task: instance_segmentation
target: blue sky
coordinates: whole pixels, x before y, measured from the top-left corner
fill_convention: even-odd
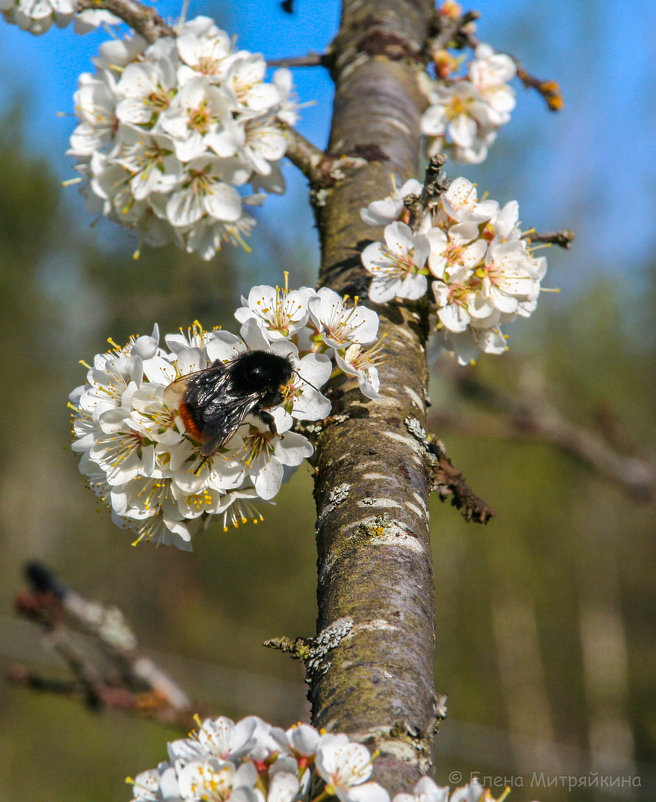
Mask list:
[[[573,291],[599,271],[624,279],[638,292],[644,280],[637,268],[648,258],[654,239],[656,165],[654,86],[655,73],[656,5],[648,0],[636,0],[623,4],[602,0],[560,4],[535,0],[483,0],[472,6],[481,12],[478,37],[519,57],[533,74],[560,81],[567,105],[561,115],[546,112],[540,98],[517,85],[518,107],[510,124],[501,131],[488,163],[482,168],[449,167],[452,176],[463,172],[501,201],[518,198],[523,223],[543,230],[572,225],[579,235],[574,252],[549,255],[554,264],[554,283]],[[90,59],[105,35],[75,36],[71,30],[54,30],[36,38],[0,21],[0,108],[19,92],[25,99],[28,144],[38,152],[48,154],[62,179],[71,175],[70,162],[64,154],[74,118],[57,116],[57,112],[70,112],[78,73],[91,69]],[[210,14],[239,39],[240,45],[271,58],[324,50],[336,31],[339,15],[338,0],[296,0],[294,16],[283,14],[276,0],[242,0],[231,5],[191,2],[189,15]],[[325,145],[328,136],[330,80],[321,67],[294,70],[299,99],[317,103],[303,110],[300,130],[319,145]],[[287,216],[291,203],[305,194],[305,180],[288,166],[289,198],[270,198],[263,213],[270,220]],[[292,240],[304,227],[314,243],[310,211],[290,228]],[[157,5],[167,19],[176,16],[180,4],[167,1]]]

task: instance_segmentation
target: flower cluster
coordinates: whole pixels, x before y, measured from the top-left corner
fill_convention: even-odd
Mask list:
[[[166,348],[160,347],[157,326],[151,335],[132,338],[127,345],[96,356],[87,373],[87,382],[71,393],[73,450],[81,455],[80,468],[91,488],[111,511],[114,522],[137,533],[139,538],[190,550],[192,536],[217,515],[223,516],[224,527],[261,519],[251,503],[257,499],[269,501],[314,448],[306,437],[292,429],[295,420],[313,421],[327,417],[332,403],[319,391],[334,370],[333,359],[341,371],[357,378],[364,395],[377,399],[379,383],[376,365],[379,344],[364,348],[376,340],[379,318],[373,310],[351,304],[329,289],[288,291],[266,286],[254,287],[235,316],[242,323],[240,336],[221,330],[206,331],[197,323],[187,332],[165,336]],[[259,367],[240,381],[220,386],[227,391],[212,394],[212,380],[207,384],[209,395],[193,424],[183,403],[185,375],[213,368],[202,376],[212,378],[243,363],[244,355],[254,352],[274,355],[287,369],[283,380],[271,388],[273,403],[260,407]],[[200,419],[208,421],[206,430],[196,428]],[[212,421],[218,420],[223,429],[211,430]]]
[[[360,212],[366,222],[384,225],[384,241],[371,243],[362,252],[362,263],[372,278],[368,297],[377,304],[397,298],[420,299],[430,289],[437,315],[437,329],[442,347],[455,352],[461,365],[471,362],[479,352],[499,354],[508,349],[500,327],[520,316],[527,317],[536,309],[541,281],[547,270],[546,259],[533,254],[519,227],[517,201],[511,201],[502,207],[494,200],[478,200],[476,187],[465,178],[457,178],[424,213],[415,230],[400,219],[408,214],[402,202],[408,194],[418,194],[422,188],[418,181],[410,180],[383,201],[376,201]]]
[[[234,317],[245,326],[251,321],[271,344],[288,339],[296,344],[301,354],[309,352],[320,355],[326,355],[335,361],[339,370],[348,376],[356,378],[362,394],[373,400],[379,399],[380,381],[377,366],[383,359],[381,340],[377,340],[379,321],[378,314],[372,309],[359,305],[357,296],[352,303],[347,295],[343,297],[325,286],[316,291],[306,287],[296,291],[263,285],[251,288],[248,298],[242,298],[243,306],[236,310]]]
[[[75,33],[83,34],[95,29],[102,25],[114,25],[120,22],[117,17],[102,9],[89,9],[82,11],[76,11],[76,0],[40,0],[36,3],[32,0],[0,0],[0,12],[7,22],[15,24],[21,29],[36,35],[41,35],[51,28],[53,24],[61,28],[68,26],[75,19]]]
[[[508,122],[515,105],[515,91],[507,84],[516,76],[516,66],[511,57],[505,54],[497,53],[488,44],[479,44],[474,51],[474,57],[467,65],[465,75],[452,75],[460,66],[461,60],[454,57],[448,51],[440,50],[435,56],[438,81],[422,75],[422,87],[429,104],[421,119],[421,131],[427,138],[427,151],[429,156],[448,150],[452,158],[464,163],[480,163],[486,158],[489,146],[494,142],[499,128]]]
[[[370,780],[375,757],[364,745],[350,740],[347,735],[320,732],[308,724],[298,724],[286,730],[274,727],[255,716],[250,716],[236,723],[225,717],[205,720],[191,737],[168,743],[168,760],[153,769],[142,772],[133,780],[133,802],[200,802],[204,800],[243,802],[309,802],[312,792],[316,801],[334,795],[342,802],[392,802],[385,788]],[[430,777],[422,777],[411,792],[394,795],[393,802],[495,802],[476,780],[450,794],[448,787],[439,787]],[[322,780],[319,788],[315,778]]]
[[[261,55],[233,49],[231,38],[208,17],[198,17],[179,26],[176,37],[165,37],[148,46],[140,36],[104,43],[94,61],[97,71],[80,75],[74,106],[79,123],[71,136],[69,154],[76,158],[76,170],[82,175],[84,197],[91,211],[134,230],[142,242],[157,246],[172,240],[189,252],[198,252],[203,259],[210,259],[225,241],[242,244],[256,221],[244,209],[244,204],[260,204],[268,192],[284,192],[284,182],[278,164],[286,152],[286,138],[275,118],[291,123],[297,118],[291,99],[291,73],[285,69],[277,70],[271,82],[265,81],[266,63]],[[249,183],[254,193],[244,196],[239,191]]]

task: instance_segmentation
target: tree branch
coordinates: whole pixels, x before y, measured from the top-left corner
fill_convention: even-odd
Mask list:
[[[435,8],[431,16],[429,34],[427,42],[429,50],[433,53],[449,47],[461,49],[468,47],[476,47],[471,43],[476,41],[474,36],[475,28],[475,22],[480,16],[479,11],[471,11],[460,14],[443,13],[443,9]]]
[[[430,771],[432,742],[437,718],[437,700],[433,681],[434,615],[432,563],[427,508],[430,480],[424,449],[405,428],[404,419],[412,416],[424,425],[428,375],[424,347],[428,329],[424,311],[413,302],[378,306],[387,360],[380,366],[381,400],[376,402],[365,401],[351,380],[335,379],[334,423],[319,434],[316,451],[316,483],[319,610],[312,665],[308,670],[314,725],[342,730],[381,752],[374,764],[374,776],[391,793],[408,790],[421,775]],[[327,188],[315,210],[323,249],[319,283],[342,293],[364,295],[367,277],[359,259],[363,244],[381,235],[361,220],[360,208],[390,193],[392,174],[400,181],[417,174],[420,148],[419,120],[426,103],[417,82],[432,4],[430,0],[344,0],[340,32],[331,47],[336,92],[329,153],[362,156],[363,164]]]
[[[463,395],[474,397],[494,410],[493,414],[468,414],[461,412],[433,412],[430,417],[431,425],[441,429],[450,428],[465,432],[472,437],[491,437],[549,442],[589,467],[601,476],[613,482],[621,490],[634,499],[645,502],[653,500],[656,496],[656,466],[653,461],[622,453],[616,444],[609,443],[609,438],[577,425],[565,418],[543,395],[538,399],[525,393],[516,398],[492,388],[471,375],[464,376],[462,371],[445,371]]]
[[[147,42],[152,43],[162,36],[176,36],[174,29],[166,23],[153,8],[144,5],[135,0],[78,0],[76,8],[80,11],[91,9],[105,9],[121,19]]]
[[[287,139],[287,145],[286,156],[308,179],[311,185],[315,189],[334,183],[335,179],[330,173],[335,164],[336,159],[318,148],[287,123],[276,117],[276,122],[280,129],[284,132]]]
[[[41,677],[34,672],[19,666],[12,667],[8,674],[9,680],[35,689],[83,700],[93,711],[109,707],[133,713],[144,714],[163,722],[188,728],[192,714],[192,703],[177,683],[151,660],[138,651],[136,640],[119,611],[85,599],[62,584],[52,571],[42,564],[33,562],[26,565],[26,575],[33,589],[16,594],[15,613],[39,625],[47,633],[49,642],[64,660],[73,676],[72,680],[62,681]],[[82,634],[82,641],[71,638],[72,630]]]

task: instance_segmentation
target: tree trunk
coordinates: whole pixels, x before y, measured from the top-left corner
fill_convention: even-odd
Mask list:
[[[434,595],[428,512],[429,477],[424,448],[407,428],[410,421],[425,424],[428,378],[425,354],[427,320],[417,303],[392,303],[373,307],[380,314],[386,360],[380,367],[381,401],[367,401],[351,380],[333,383],[334,412],[317,441],[315,498],[317,507],[318,605],[317,638],[308,667],[314,723],[355,737],[381,753],[374,765],[374,777],[392,793],[409,789],[416,779],[431,770],[431,749],[436,720],[436,698],[433,679]],[[366,242],[382,238],[382,229],[368,226],[360,218],[360,208],[392,192],[391,175],[399,183],[417,174],[420,148],[419,119],[425,104],[415,78],[422,67],[418,57],[426,36],[432,4],[427,0],[345,0],[340,30],[331,51],[336,94],[329,151],[333,154],[361,157],[361,166],[345,169],[345,177],[314,197],[322,248],[320,284],[344,293],[367,296],[359,253]]]

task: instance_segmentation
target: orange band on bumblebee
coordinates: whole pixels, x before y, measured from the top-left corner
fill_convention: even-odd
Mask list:
[[[179,414],[183,422],[184,426],[186,432],[199,442],[203,442],[203,437],[201,432],[193,418],[190,410],[187,404],[182,400],[179,405]]]

